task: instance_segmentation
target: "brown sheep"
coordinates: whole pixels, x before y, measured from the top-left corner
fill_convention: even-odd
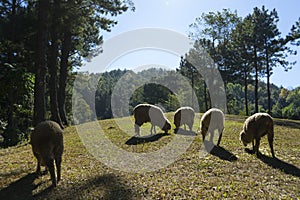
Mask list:
[[[144,123],[150,122],[151,124],[151,136],[153,133],[153,128],[156,135],[155,125],[161,128],[166,134],[171,129],[171,125],[167,118],[164,115],[162,110],[158,107],[153,105],[147,104],[139,104],[134,108],[133,112],[135,120],[135,129],[136,135],[140,136],[140,129],[139,127]]]
[[[37,174],[41,174],[41,165],[46,167],[50,172],[52,182],[52,186],[55,187],[61,178],[61,165],[63,150],[64,149],[63,142],[63,131],[60,127],[59,124],[53,121],[45,121],[38,124],[35,128],[31,135],[31,140],[32,150],[34,155],[37,159],[37,168],[36,170]],[[56,166],[57,174],[57,178],[56,180],[54,166],[54,160]]]
[[[225,120],[224,113],[220,110],[216,108],[212,108],[205,112],[201,118],[200,125],[200,132],[202,135],[203,141],[203,143],[208,132],[212,135],[210,135],[211,142],[214,134],[215,129],[216,130],[218,130],[219,136],[217,144],[218,147],[219,145],[221,140],[224,127],[224,122]],[[211,120],[212,118],[212,122]]]
[[[194,108],[188,107],[182,107],[178,109],[177,109],[174,116],[174,123],[176,127],[175,130],[175,132],[177,132],[180,126],[183,125],[184,125],[184,128],[186,131],[186,127],[185,125],[188,125],[191,132],[194,123],[194,119],[195,113],[193,109]]]
[[[252,142],[253,150],[254,154],[255,152],[258,157],[259,155],[259,147],[261,138],[265,135],[267,135],[269,144],[271,151],[273,157],[275,158],[275,155],[273,147],[274,131],[274,125],[272,117],[269,114],[265,113],[257,113],[247,118],[245,122],[243,127],[243,131],[240,134],[240,139],[243,143],[245,147],[247,144]],[[254,141],[255,139],[255,143],[254,145]]]

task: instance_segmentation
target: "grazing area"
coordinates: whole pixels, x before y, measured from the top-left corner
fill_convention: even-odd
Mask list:
[[[300,199],[300,121],[274,119],[274,149],[277,159],[271,158],[267,138],[263,136],[260,146],[260,151],[263,155],[259,158],[245,150],[243,145],[239,140],[239,134],[242,129],[245,117],[230,115],[226,115],[225,127],[221,145],[213,149],[211,153],[201,158],[202,138],[200,134],[196,136],[190,135],[186,137],[196,137],[187,151],[177,160],[167,167],[154,172],[138,173],[126,173],[109,168],[89,154],[77,134],[74,126],[64,129],[64,154],[62,164],[62,177],[56,188],[51,188],[51,180],[48,174],[38,178],[35,176],[36,160],[32,154],[30,144],[25,144],[0,150],[1,161],[0,166],[0,199],[127,199],[219,199],[223,198],[232,199]],[[176,135],[172,133],[166,134],[160,130],[156,132],[159,137],[149,140],[141,141],[129,145],[128,141],[131,137],[118,128],[114,120],[103,120],[99,122],[107,137],[116,145],[127,151],[138,152],[149,152],[158,150],[170,141]],[[200,115],[196,114],[193,130],[198,130]],[[141,127],[142,133],[149,132],[151,124]],[[166,113],[167,118],[171,121],[174,113]],[[128,129],[133,129],[133,124],[128,124]]]

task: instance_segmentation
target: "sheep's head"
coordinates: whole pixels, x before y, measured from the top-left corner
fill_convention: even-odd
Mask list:
[[[240,134],[240,141],[244,144],[242,145],[247,146],[247,144],[251,142],[252,141],[248,141],[248,137],[247,139],[245,132],[243,130]]]
[[[162,129],[164,131],[166,132],[164,133],[169,133],[167,132],[171,129],[171,125],[169,121],[167,120],[164,125]]]

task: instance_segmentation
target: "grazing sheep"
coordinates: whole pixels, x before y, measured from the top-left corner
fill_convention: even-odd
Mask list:
[[[45,121],[38,124],[35,128],[31,135],[31,140],[32,150],[34,155],[37,159],[37,171],[36,169],[37,174],[40,174],[40,165],[45,166],[50,172],[52,182],[52,186],[55,187],[60,180],[61,176],[61,165],[63,150],[63,131],[60,127],[59,124],[53,121]],[[54,160],[56,165],[57,175],[57,183],[56,180],[54,166]]]
[[[253,150],[254,154],[255,152],[258,157],[259,155],[259,151],[260,139],[265,135],[267,135],[269,144],[271,151],[273,157],[275,157],[273,146],[274,130],[274,125],[272,117],[269,114],[265,113],[257,113],[247,118],[245,122],[243,127],[243,131],[240,134],[240,139],[243,143],[245,147],[247,144],[252,142]],[[255,143],[254,145],[254,141],[255,139]]]
[[[159,107],[153,105],[147,104],[140,104],[136,106],[133,111],[135,120],[135,129],[136,135],[140,135],[140,131],[139,127],[143,125],[142,124],[147,122],[151,122],[151,129],[150,131],[152,136],[152,132],[154,128],[154,133],[156,134],[155,126],[157,126],[161,128],[166,133],[171,129],[171,125],[167,118],[164,115],[162,111]]]
[[[188,125],[191,132],[194,123],[194,119],[195,113],[193,109],[194,108],[188,107],[182,107],[178,109],[177,109],[174,116],[174,123],[176,127],[175,130],[175,132],[177,132],[180,126],[183,125],[184,125],[184,129],[186,130],[186,125]]]
[[[200,134],[201,132],[203,139],[203,143],[208,132],[212,135],[210,137],[211,141],[212,141],[215,129],[216,130],[218,130],[219,136],[217,144],[218,147],[219,145],[221,140],[224,127],[224,123],[225,119],[224,114],[222,111],[216,108],[211,108],[213,109],[210,109],[206,112],[203,115],[201,119],[200,126]]]

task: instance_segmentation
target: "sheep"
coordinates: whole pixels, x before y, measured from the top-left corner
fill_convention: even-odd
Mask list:
[[[216,108],[212,108],[205,112],[201,118],[200,125],[200,132],[202,135],[203,141],[203,143],[208,132],[211,134],[210,138],[212,142],[212,140],[214,133],[215,130],[218,130],[219,136],[217,144],[218,147],[219,145],[221,140],[224,127],[224,122],[225,120],[224,113],[220,110]]]
[[[182,107],[178,109],[177,109],[174,116],[174,123],[176,127],[175,130],[175,132],[177,132],[180,126],[183,125],[184,125],[184,129],[186,130],[186,125],[188,125],[191,132],[194,123],[194,119],[195,113],[193,108],[189,107]]]
[[[275,155],[273,147],[274,131],[274,123],[272,118],[269,114],[265,113],[256,113],[246,119],[243,127],[243,131],[240,134],[240,139],[244,145],[245,146],[247,146],[247,144],[252,142],[253,150],[254,154],[255,152],[258,157],[259,155],[259,147],[261,138],[265,135],[267,135],[270,148],[271,149],[272,157],[275,158]],[[255,143],[254,145],[254,141],[255,139]]]
[[[38,124],[35,128],[31,135],[30,140],[31,146],[32,144],[32,149],[33,153],[37,160],[37,167],[36,172],[39,176],[41,173],[41,165],[46,166],[46,170],[49,170],[53,187],[56,187],[57,183],[61,180],[61,166],[63,150],[64,149],[63,142],[63,131],[60,127],[59,124],[53,121],[45,121]],[[56,180],[54,166],[54,160],[56,165],[57,175],[57,182]]]
[[[162,110],[158,107],[153,105],[147,104],[140,104],[135,107],[133,111],[135,120],[135,131],[137,136],[141,135],[140,134],[140,128],[139,128],[143,123],[150,122],[151,124],[151,130],[150,128],[151,136],[153,133],[153,128],[156,135],[155,125],[156,126],[160,127],[167,135],[169,129],[171,129],[171,125],[169,121],[164,115]]]

